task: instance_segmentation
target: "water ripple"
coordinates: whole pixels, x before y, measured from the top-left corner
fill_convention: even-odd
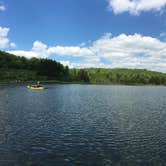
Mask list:
[[[0,165],[11,166],[15,165],[20,166],[24,165],[27,166],[37,165],[42,166],[63,166],[67,165],[71,166],[80,165],[89,166],[134,165],[164,165],[166,162],[166,87],[147,87],[117,86],[72,85],[47,85],[46,91],[29,91],[23,86],[14,87],[4,86],[0,86]]]

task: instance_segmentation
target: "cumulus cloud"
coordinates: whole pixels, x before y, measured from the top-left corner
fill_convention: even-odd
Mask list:
[[[142,12],[153,11],[162,11],[162,10],[166,5],[166,0],[108,0],[109,4],[109,8],[111,8],[115,14],[119,14],[124,12],[128,12],[133,15],[138,15]]]
[[[33,44],[32,50],[28,51],[20,50],[16,50],[8,51],[8,52],[18,56],[23,56],[27,58],[33,58],[31,57],[42,58],[46,58],[48,57],[47,50],[47,46],[43,43],[39,41],[35,41]]]
[[[101,37],[97,40],[91,43],[90,47],[83,46],[85,47],[71,46],[49,46],[39,41],[35,41],[31,50],[29,51],[25,51],[19,50],[11,51],[9,52],[19,56],[24,56],[29,58],[32,57],[50,58],[54,55],[59,56],[64,58],[64,61],[61,61],[62,63],[71,67],[81,68],[92,67],[100,67],[113,68],[117,67],[122,68],[144,68],[159,71],[166,72],[166,42],[160,40],[149,36],[143,36],[137,33],[132,35],[121,34],[117,36],[113,36],[110,32]],[[76,62],[71,60],[65,60],[65,56],[79,59]],[[107,60],[110,63],[106,63]],[[105,59],[105,61],[102,60]]]
[[[75,46],[65,47],[67,46],[55,46],[57,47],[52,47],[48,48],[48,54],[57,54],[65,56],[67,55],[69,56],[71,55],[76,57],[81,56],[89,56],[93,55],[93,52],[88,48],[81,47]]]
[[[16,44],[12,42],[11,43],[8,37],[8,34],[10,30],[9,28],[4,27],[0,27],[0,49],[4,49],[9,47],[13,47],[11,48],[16,47]]]
[[[47,58],[48,54],[47,51],[48,53],[47,49],[47,45],[39,41],[35,41],[33,44],[32,52],[36,54],[36,57],[38,57],[42,56],[42,58]]]
[[[53,46],[49,47],[45,44],[39,41],[35,41],[31,50],[29,51],[25,51],[19,50],[9,51],[9,52],[19,56],[24,56],[28,58],[34,57],[41,58],[47,58],[51,55],[68,56],[78,57],[87,56],[89,57],[95,54],[88,48],[75,46]]]
[[[6,9],[4,5],[0,5],[0,11],[5,11]]]

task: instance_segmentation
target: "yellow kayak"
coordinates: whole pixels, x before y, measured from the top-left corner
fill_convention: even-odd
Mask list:
[[[27,86],[28,89],[33,90],[44,90],[46,88],[44,86],[38,85],[31,85]]]

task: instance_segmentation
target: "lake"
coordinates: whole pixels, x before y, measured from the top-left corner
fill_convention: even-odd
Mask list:
[[[166,162],[166,87],[162,86],[119,86],[85,85],[46,85],[47,89],[43,91],[30,91],[24,86],[0,86],[0,165],[3,166],[89,166],[134,165],[164,165]]]

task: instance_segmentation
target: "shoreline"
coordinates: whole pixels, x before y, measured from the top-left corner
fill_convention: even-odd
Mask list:
[[[162,84],[159,85],[155,84],[149,84],[137,83],[129,84],[113,83],[96,83],[88,82],[90,83],[84,82],[68,81],[51,80],[40,80],[40,83],[43,84],[76,84],[80,85],[78,84],[83,85],[99,85],[114,86],[166,86],[166,85]],[[21,85],[30,84],[34,84],[39,80],[35,80],[33,81],[0,81],[0,85]]]

